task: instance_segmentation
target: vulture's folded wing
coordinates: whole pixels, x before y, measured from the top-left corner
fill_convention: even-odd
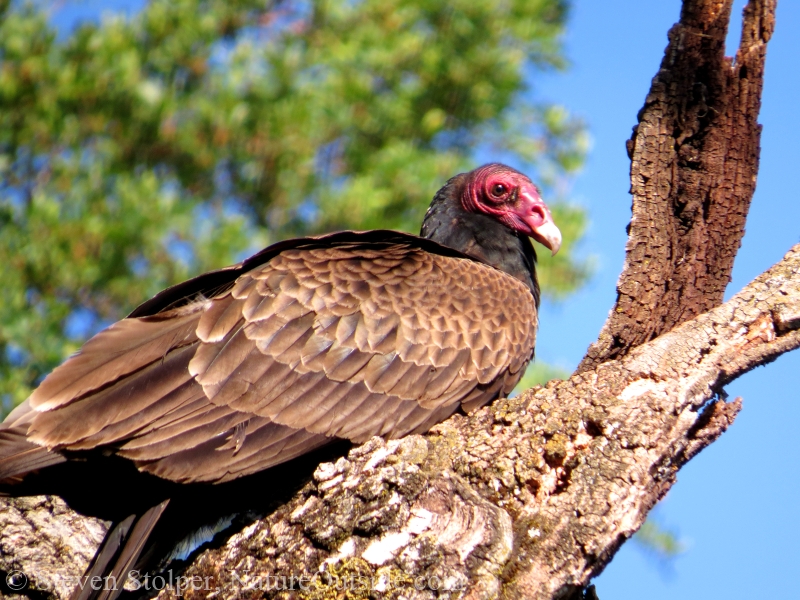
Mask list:
[[[374,435],[396,437],[425,430],[463,406],[469,410],[512,390],[532,356],[537,322],[533,295],[523,283],[487,265],[420,247],[410,235],[407,243],[352,240],[285,249],[237,277],[223,292],[151,315],[125,319],[91,339],[79,353],[53,372],[30,398],[30,406],[36,411],[27,438],[52,450],[83,450],[103,446],[133,461],[143,470],[174,481],[224,481],[279,464],[326,443],[333,436],[361,442]]]

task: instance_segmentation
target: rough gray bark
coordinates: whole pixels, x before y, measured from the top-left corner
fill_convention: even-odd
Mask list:
[[[722,400],[724,384],[800,344],[800,245],[728,302],[719,306],[739,242],[755,181],[760,130],[757,121],[765,50],[774,22],[775,0],[751,0],[746,8],[743,39],[734,64],[721,55],[731,0],[685,0],[680,23],[671,30],[669,48],[644,107],[631,145],[634,204],[627,258],[615,310],[575,376],[438,425],[430,434],[388,442],[375,438],[336,462],[321,464],[311,481],[294,498],[217,549],[204,552],[162,596],[245,598],[575,598],[644,520],[649,509],[673,485],[678,468],[728,428],[742,404]],[[101,525],[70,514],[55,500],[6,500],[0,507],[0,569],[12,574],[3,592],[27,577],[26,595],[62,598],[84,567]],[[150,589],[163,587],[164,580],[147,582]]]
[[[0,596],[19,590],[35,589],[50,592],[56,598],[67,598],[75,585],[77,578],[88,565],[106,530],[105,523],[96,519],[84,517],[69,509],[61,498],[40,496],[35,497],[8,499],[0,498],[0,576]]]

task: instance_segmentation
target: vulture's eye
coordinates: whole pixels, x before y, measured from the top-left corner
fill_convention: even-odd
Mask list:
[[[504,184],[499,183],[492,185],[491,191],[491,195],[497,198],[501,197],[507,192],[507,188]]]

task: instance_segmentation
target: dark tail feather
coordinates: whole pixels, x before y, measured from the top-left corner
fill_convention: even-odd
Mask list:
[[[111,528],[80,581],[80,583],[72,593],[70,600],[114,600],[122,593],[124,585],[140,554],[149,536],[169,502],[165,500],[139,516],[131,515]],[[113,560],[113,567],[108,569]]]
[[[123,542],[126,538],[135,518],[135,514],[130,516],[113,526],[109,531],[84,574],[79,580],[79,584],[72,593],[70,600],[85,600],[95,591],[92,586],[93,577],[103,577],[107,572],[108,564],[118,553]]]

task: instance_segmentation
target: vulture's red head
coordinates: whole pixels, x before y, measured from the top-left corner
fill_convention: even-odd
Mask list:
[[[541,198],[538,189],[527,176],[505,165],[494,163],[454,176],[436,193],[421,227],[421,236],[480,260],[526,283],[530,288],[538,304],[539,292],[535,269],[535,251],[529,238],[533,238],[555,254],[561,246],[561,233],[554,223],[550,211]]]
[[[497,220],[512,230],[533,238],[546,247],[555,255],[559,250],[562,239],[560,231],[554,223],[549,209],[540,196],[539,190],[527,176],[505,165],[494,163],[480,167],[466,174],[466,182],[462,189],[460,199],[463,207],[467,212],[484,214]]]

